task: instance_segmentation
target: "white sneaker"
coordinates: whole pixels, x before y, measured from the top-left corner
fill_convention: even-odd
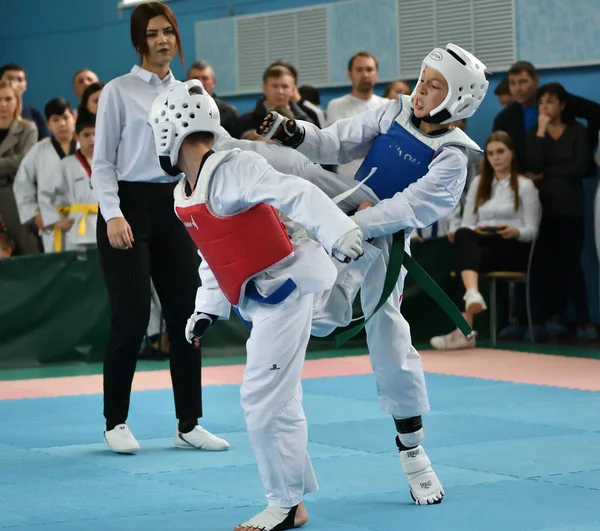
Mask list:
[[[473,290],[468,290],[464,296],[466,311],[472,314],[477,314],[487,310],[487,306],[483,297],[479,291]]]
[[[444,496],[444,491],[442,486],[431,466],[431,462],[421,445],[409,450],[404,450],[400,452],[400,461],[409,483],[411,496],[417,505],[439,504]]]
[[[106,443],[111,450],[116,453],[127,454],[135,453],[140,450],[140,445],[131,432],[126,424],[120,424],[108,432],[105,428],[104,435]]]
[[[229,450],[230,446],[228,442],[212,434],[200,426],[198,425],[190,432],[185,434],[180,432],[177,426],[174,439],[176,448],[194,448],[207,451],[220,451]]]
[[[430,339],[430,343],[432,347],[438,350],[445,350],[466,349],[475,348],[476,343],[475,339],[476,335],[469,339],[463,335],[463,333],[458,329],[456,329],[452,332],[442,336],[436,336]]]

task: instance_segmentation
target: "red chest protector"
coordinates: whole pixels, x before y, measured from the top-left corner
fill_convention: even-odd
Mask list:
[[[213,273],[221,290],[232,305],[238,305],[243,298],[243,290],[247,281],[254,276],[279,262],[291,254],[293,250],[291,241],[274,208],[264,203],[257,205],[242,213],[227,217],[218,217],[211,213],[206,203],[210,179],[218,164],[228,157],[226,152],[212,154],[207,160],[198,178],[196,189],[189,198],[185,196],[184,180],[175,189],[175,210]]]

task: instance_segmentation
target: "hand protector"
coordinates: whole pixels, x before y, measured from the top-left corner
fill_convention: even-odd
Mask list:
[[[362,243],[363,238],[361,229],[357,227],[342,235],[334,244],[332,250],[332,255],[341,262],[349,263],[352,260],[356,260],[364,254]]]
[[[214,315],[198,312],[196,312],[188,319],[185,331],[186,340],[196,348],[200,348],[200,341],[206,329],[216,321],[218,317]]]
[[[295,120],[291,120],[274,111],[270,111],[266,116],[258,128],[256,132],[266,139],[272,140],[278,144],[293,148],[296,148],[304,141],[305,133],[304,127]]]

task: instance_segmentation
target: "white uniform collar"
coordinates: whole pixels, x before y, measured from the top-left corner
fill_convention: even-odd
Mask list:
[[[149,71],[148,71],[135,64],[131,70],[131,74],[135,75],[143,80],[148,83],[157,84],[165,84],[169,82],[173,79],[174,80],[171,69],[162,81],[157,75]]]

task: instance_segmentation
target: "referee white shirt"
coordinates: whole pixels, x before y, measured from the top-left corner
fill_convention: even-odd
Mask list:
[[[154,142],[152,130],[147,121],[148,112],[155,98],[161,93],[180,83],[173,76],[171,70],[162,80],[156,75],[136,65],[128,74],[115,78],[104,87],[100,96],[96,121],[95,141],[91,181],[97,197],[102,215],[107,222],[112,218],[124,217],[120,209],[120,202],[118,194],[118,181],[143,182],[173,182],[172,178],[163,173],[154,151]]]

